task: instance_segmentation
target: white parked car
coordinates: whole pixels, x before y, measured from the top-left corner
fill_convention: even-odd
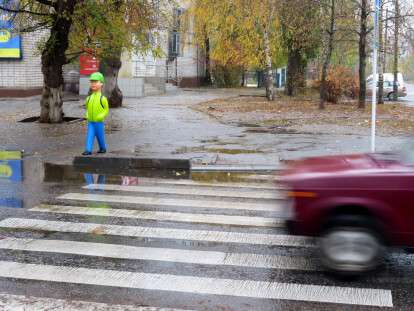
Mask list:
[[[384,73],[383,78],[384,76],[384,97],[389,98],[387,99],[392,100],[393,98],[394,91],[393,87],[394,83],[394,74],[392,73]],[[407,96],[407,91],[402,73],[398,73],[397,77],[398,93],[398,97],[403,97]],[[371,74],[367,79],[367,95],[370,96],[372,95],[372,83],[373,77]],[[377,93],[378,91],[378,84],[377,86]]]

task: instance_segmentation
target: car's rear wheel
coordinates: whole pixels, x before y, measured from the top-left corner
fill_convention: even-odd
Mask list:
[[[395,93],[392,92],[388,94],[387,97],[389,101],[392,101],[394,96],[393,94]]]
[[[384,252],[384,245],[383,240],[377,227],[369,218],[362,216],[345,215],[343,216],[338,216],[330,220],[322,233],[320,241],[321,254],[321,258],[324,265],[329,271],[342,275],[356,275],[373,270],[381,264]]]

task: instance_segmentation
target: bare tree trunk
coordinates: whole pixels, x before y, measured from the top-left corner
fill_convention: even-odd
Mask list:
[[[269,101],[273,101],[275,98],[274,86],[274,82],[272,66],[272,61],[270,51],[270,42],[269,38],[268,31],[266,28],[264,31],[264,45],[265,49],[264,50],[265,54],[266,66],[265,74],[266,92],[266,97]]]
[[[205,67],[206,65],[205,72],[205,84],[208,85],[212,85],[211,65],[210,52],[210,41],[208,37],[206,35],[205,42]]]
[[[319,109],[325,109],[326,93],[326,82],[327,74],[331,59],[333,48],[333,44],[335,32],[335,0],[331,0],[330,7],[331,14],[330,15],[330,24],[328,32],[327,30],[328,36],[328,41],[325,58],[322,69],[322,73],[320,89],[320,98]]]
[[[395,17],[394,22],[395,20],[394,41],[394,60],[393,71],[394,75],[393,92],[393,100],[396,101],[398,100],[398,70],[399,64],[398,66],[399,50],[399,23],[400,13],[399,0],[395,0]]]
[[[66,58],[65,53],[69,45],[69,30],[72,24],[72,15],[77,2],[76,0],[70,0],[66,1],[58,1],[54,7],[59,13],[51,15],[55,20],[51,29],[49,38],[42,52],[41,60],[43,77],[44,79],[42,95],[40,102],[41,109],[39,122],[44,123],[59,123],[63,121],[63,71],[62,67],[66,62]]]
[[[366,47],[368,30],[367,29],[367,20],[369,15],[368,0],[361,0],[360,15],[360,21],[359,44],[359,84],[360,88],[359,93],[359,101],[358,108],[365,109],[366,89],[366,60],[367,56]]]
[[[383,76],[384,70],[384,55],[383,24],[383,5],[382,3],[380,7],[379,22],[379,45],[380,57],[378,65],[378,98],[377,100],[378,104],[384,104],[384,99],[383,101],[384,93],[384,74]]]
[[[303,87],[305,84],[305,80],[306,60],[303,59],[300,50],[295,50],[289,49],[288,55],[287,77],[285,90],[285,94],[289,96],[294,96],[296,93],[299,87]]]
[[[384,37],[384,45],[383,43],[384,53],[383,55],[384,59],[384,72],[387,72],[388,68],[387,64],[387,60],[388,42],[388,25],[389,11],[387,7],[386,12],[385,22]]]
[[[118,83],[118,77],[119,71],[122,65],[121,58],[121,50],[112,55],[104,58],[101,63],[100,67],[100,71],[104,74],[105,78],[104,90],[103,91],[104,95],[108,98],[109,106],[112,108],[122,107],[123,96],[122,92],[119,88]]]

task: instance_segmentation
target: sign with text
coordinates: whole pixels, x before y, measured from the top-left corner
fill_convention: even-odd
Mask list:
[[[19,34],[14,33],[14,22],[15,14],[4,10],[0,10],[0,59],[19,59],[22,57],[21,50],[21,38]],[[10,9],[16,10],[19,6],[19,2],[16,0],[0,0],[0,6]]]
[[[80,63],[80,74],[83,75],[89,75],[95,72],[99,71],[99,61],[96,57],[89,54],[82,54],[79,59]]]

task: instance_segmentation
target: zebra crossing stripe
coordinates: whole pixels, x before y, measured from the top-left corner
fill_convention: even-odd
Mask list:
[[[284,198],[283,194],[277,192],[277,190],[257,190],[253,191],[241,190],[243,191],[235,190],[211,189],[198,189],[187,187],[186,188],[150,186],[127,186],[107,184],[93,184],[83,187],[84,189],[95,190],[115,191],[134,192],[148,193],[167,194],[185,195],[202,196],[229,197],[261,199],[282,199]]]
[[[28,310],[69,310],[73,311],[77,310],[88,311],[190,311],[192,310],[187,310],[167,308],[147,307],[142,307],[131,305],[117,305],[102,303],[73,300],[69,300],[50,298],[30,296],[15,295],[4,293],[0,293],[0,310],[22,310],[20,311]]]
[[[219,200],[209,200],[183,199],[161,198],[152,197],[132,196],[109,195],[97,194],[69,193],[58,197],[58,199],[65,200],[90,201],[97,202],[105,202],[148,205],[166,206],[175,207],[186,207],[203,208],[224,209],[249,210],[260,211],[285,212],[286,210],[284,206],[275,200],[273,203],[264,203],[230,202]]]
[[[245,297],[263,299],[270,299],[289,300],[370,306],[387,307],[393,307],[391,290],[313,285],[260,281],[227,279],[161,274],[143,273],[109,270],[35,264],[0,261],[0,277],[20,279],[93,285],[175,292],[194,294]]]
[[[141,177],[137,179],[139,184],[153,184],[172,185],[176,185],[198,187],[211,187],[218,188],[216,187],[229,188],[266,189],[272,190],[282,188],[278,185],[270,183],[256,182],[229,182],[225,183],[221,182],[208,182],[198,181],[186,179],[168,179],[146,178],[141,178]]]
[[[57,232],[80,233],[87,233],[99,235],[109,235],[148,238],[187,240],[208,242],[231,243],[249,244],[275,246],[308,247],[316,247],[316,242],[313,238],[300,236],[249,233],[199,230],[178,229],[151,227],[126,226],[68,222],[31,219],[13,218],[9,218],[4,220],[0,221],[0,227],[4,228],[34,230]]]
[[[315,261],[302,257],[298,257],[267,255],[247,253],[230,253],[211,251],[183,250],[179,249],[140,247],[111,244],[57,240],[44,240],[12,238],[0,239],[0,248],[24,251],[43,252],[70,254],[121,259],[162,261],[180,263],[233,266],[273,269],[290,270],[319,271],[321,269]]]
[[[284,227],[284,221],[280,219],[260,217],[240,216],[234,216],[211,214],[198,214],[173,212],[149,211],[103,208],[95,208],[71,206],[47,205],[40,205],[29,210],[31,211],[80,215],[112,217],[127,218],[177,222],[198,223],[226,225],[245,226],[268,227]]]

